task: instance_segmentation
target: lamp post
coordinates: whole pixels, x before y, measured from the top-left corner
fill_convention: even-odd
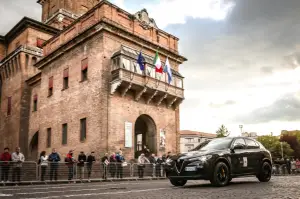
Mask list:
[[[281,144],[281,154],[283,160],[283,147],[282,142],[280,142]]]
[[[243,125],[239,125],[239,127],[241,130],[241,136],[243,132],[242,128],[243,130]]]

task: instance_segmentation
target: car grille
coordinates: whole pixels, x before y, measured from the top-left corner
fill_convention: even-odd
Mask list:
[[[182,168],[184,161],[185,160],[181,160],[178,162],[177,160],[175,165],[177,169],[179,172],[180,172]]]

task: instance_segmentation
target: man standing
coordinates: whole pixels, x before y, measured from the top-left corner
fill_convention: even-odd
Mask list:
[[[68,179],[70,184],[72,179],[73,179],[74,175],[74,163],[75,165],[77,161],[74,159],[73,154],[73,150],[70,150],[65,159],[66,164],[68,168]],[[73,182],[76,183],[76,181]]]
[[[138,172],[139,178],[143,178],[144,170],[146,162],[147,163],[149,163],[149,160],[146,158],[144,153],[143,153],[139,156],[138,161]]]
[[[84,176],[84,165],[87,159],[86,156],[82,150],[78,156],[78,165],[77,163],[78,168],[79,172],[78,170],[79,176],[79,178],[81,181]]]
[[[15,151],[12,155],[13,168],[12,181],[15,182],[15,178],[17,177],[17,180],[20,184],[21,178],[21,172],[22,164],[25,160],[24,154],[20,153],[20,147],[16,147],[16,153]]]
[[[62,160],[61,159],[58,153],[57,153],[55,148],[53,148],[51,153],[48,158],[48,162],[50,163],[50,181],[52,181],[53,177],[54,174],[54,180],[57,181],[57,176],[58,162]]]
[[[87,164],[88,178],[89,183],[90,182],[90,178],[92,170],[92,166],[93,164],[96,160],[95,161],[94,151],[92,152],[91,153],[87,158]]]
[[[101,161],[103,165],[103,179],[105,179],[106,181],[107,177],[107,167],[109,163],[109,160],[108,153],[104,153],[106,154],[102,157]]]
[[[5,152],[1,154],[0,158],[1,172],[2,170],[1,175],[1,179],[2,183],[6,182],[8,181],[9,169],[9,165],[11,160],[11,156],[9,152],[9,148],[5,148],[4,151]]]

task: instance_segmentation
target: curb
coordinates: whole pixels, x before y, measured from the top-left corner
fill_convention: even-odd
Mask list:
[[[12,186],[18,184],[19,186],[32,185],[43,185],[62,184],[69,184],[69,182],[72,182],[72,184],[90,183],[103,182],[115,182],[134,181],[145,181],[160,180],[164,180],[168,178],[150,178],[144,177],[146,178],[132,178],[114,179],[109,179],[105,180],[103,179],[91,179],[89,183],[87,179],[81,180],[74,180],[68,181],[68,180],[50,181],[25,181],[18,183],[11,182],[7,183],[1,183],[0,181],[0,187],[8,186]]]

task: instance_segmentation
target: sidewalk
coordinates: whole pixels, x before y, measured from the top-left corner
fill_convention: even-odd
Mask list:
[[[108,178],[107,180],[101,179],[103,178],[94,179],[90,179],[90,182],[88,182],[88,179],[83,179],[82,181],[78,179],[74,180],[71,181],[72,185],[74,183],[84,183],[103,182],[111,182],[130,181],[141,181],[150,180],[148,181],[155,180],[164,180],[168,178],[162,177],[158,178],[148,177],[141,178],[133,177],[128,177],[126,178],[121,179],[113,178]],[[67,184],[70,182],[67,180],[63,180],[51,181],[48,180],[44,181],[23,181],[17,184],[21,186],[24,185],[39,185],[58,184]],[[11,182],[7,183],[1,183],[0,181],[0,187],[3,186],[12,186],[16,184],[16,183]]]

